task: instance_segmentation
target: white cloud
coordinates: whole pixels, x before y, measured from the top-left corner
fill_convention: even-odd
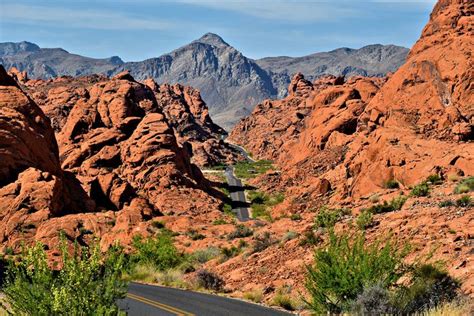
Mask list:
[[[56,25],[60,27],[75,27],[91,29],[110,30],[122,30],[126,29],[143,30],[164,30],[173,28],[175,25],[168,21],[144,19],[137,17],[131,17],[121,13],[116,12],[92,10],[76,10],[64,8],[14,4],[8,4],[2,1],[1,8],[0,17],[2,21],[9,21],[36,24]]]
[[[309,22],[335,20],[359,14],[360,12],[353,8],[340,6],[328,1],[292,0],[200,0],[175,0],[174,2],[210,8],[220,10],[232,11],[252,16],[259,18],[295,22]]]

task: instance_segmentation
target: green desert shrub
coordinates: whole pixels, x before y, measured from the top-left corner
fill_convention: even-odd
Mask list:
[[[338,235],[330,231],[328,246],[315,250],[313,266],[307,267],[307,275],[305,285],[310,297],[306,302],[309,309],[317,314],[332,313],[339,313],[350,310],[352,302],[357,298],[367,284],[380,284],[384,289],[397,282],[402,274],[402,259],[406,253],[404,250],[399,249],[389,241],[382,245],[377,242],[367,246],[364,234],[352,236],[346,234]]]
[[[308,230],[303,233],[302,237],[299,242],[300,246],[313,245],[313,246],[319,244],[322,240],[320,237],[315,234],[313,230]]]
[[[114,247],[105,254],[101,253],[99,245],[95,244],[89,248],[79,247],[76,243],[72,254],[68,253],[66,244],[62,238],[60,249],[62,256],[62,269],[56,272],[49,266],[44,246],[40,243],[24,249],[17,262],[11,261],[8,266],[5,283],[2,290],[7,308],[11,313],[18,315],[118,315],[120,311],[116,304],[117,300],[125,296],[127,285],[121,278],[125,265],[125,256],[120,248]]]
[[[344,216],[350,214],[350,210],[341,208],[342,209],[332,209],[325,206],[319,210],[319,211],[314,220],[316,229],[317,228],[331,228]]]
[[[253,190],[248,192],[248,197],[250,201],[250,203],[260,204],[264,204],[265,202],[268,198],[266,194],[262,192],[258,191],[253,191]]]
[[[273,305],[281,307],[286,310],[293,311],[296,309],[296,305],[294,301],[290,295],[281,292],[277,292],[277,293],[273,298],[271,302],[272,304]]]
[[[399,186],[399,182],[393,179],[392,179],[385,182],[384,187],[390,189],[397,189],[401,186]]]
[[[454,204],[456,203],[451,200],[446,200],[442,201],[437,205],[442,208],[446,207],[450,207],[456,205]]]
[[[130,260],[132,264],[138,264],[152,266],[162,271],[174,268],[181,264],[185,259],[184,255],[177,250],[173,243],[173,238],[168,231],[163,231],[155,236],[144,239],[142,236],[134,236],[133,243],[134,251],[130,256]]]
[[[284,194],[280,192],[275,193],[270,195],[259,191],[248,191],[248,197],[251,203],[252,215],[253,218],[263,218],[272,221],[270,212],[270,208],[280,203],[284,200]]]
[[[156,278],[154,281],[164,286],[170,287],[181,288],[188,288],[189,285],[187,283],[184,278],[184,273],[182,270],[178,269],[169,269],[171,270],[162,271],[158,271],[156,274]]]
[[[290,240],[294,239],[298,237],[298,233],[297,233],[293,231],[288,231],[283,237],[281,241],[283,243],[284,243]]]
[[[225,219],[221,218],[220,218],[218,219],[217,219],[213,221],[213,225],[223,225],[227,224],[227,221]]]
[[[227,247],[225,247],[221,248],[220,252],[222,257],[221,258],[221,262],[227,261],[228,260],[238,255],[242,251],[242,247],[238,247],[231,245],[233,246]]]
[[[434,265],[428,264],[422,264],[418,266],[415,266],[412,273],[411,284],[408,286],[400,288],[396,293],[394,299],[394,304],[400,314],[409,314],[420,313],[429,309],[434,308],[444,303],[449,302],[456,298],[458,294],[459,283],[448,275],[445,271]]]
[[[256,218],[265,219],[269,221],[272,221],[271,215],[267,206],[263,204],[253,203],[251,204],[252,216],[254,218]]]
[[[271,206],[277,205],[283,202],[285,197],[283,193],[282,192],[278,192],[269,196],[268,201],[267,199],[266,205]]]
[[[227,238],[230,240],[238,238],[243,238],[248,237],[253,235],[253,230],[250,228],[242,224],[238,224],[240,225],[237,225],[234,231],[230,233],[229,233]]]
[[[356,223],[359,229],[364,230],[372,225],[373,221],[373,216],[371,212],[368,211],[364,211],[360,213],[356,220]]]
[[[226,203],[224,203],[222,207],[222,212],[223,210],[224,214],[234,217],[235,215],[235,214],[232,210],[232,206],[230,204]]]
[[[428,196],[430,192],[430,189],[428,183],[424,182],[423,182],[413,187],[410,194],[413,196],[419,197]]]
[[[220,249],[212,246],[204,249],[199,249],[193,252],[191,256],[192,260],[202,264],[207,262],[212,259],[217,257],[220,253]]]
[[[470,192],[474,191],[474,176],[464,179],[458,183],[454,190],[455,193],[457,194],[461,194]]]
[[[407,197],[401,195],[397,197],[396,197],[390,201],[389,202],[385,201],[383,203],[375,204],[368,208],[363,210],[363,212],[368,212],[374,214],[379,214],[400,210],[406,201]]]
[[[272,237],[269,231],[263,233],[256,236],[255,235],[254,241],[252,245],[251,254],[255,253],[260,252],[264,250],[270,246],[275,243],[275,241]]]
[[[403,206],[407,200],[408,198],[404,196],[400,195],[401,196],[396,197],[391,200],[389,204],[391,205],[394,210],[400,210]]]
[[[456,200],[456,205],[460,207],[469,207],[473,205],[472,199],[470,196],[466,195],[465,195],[460,198]]]
[[[189,229],[191,230],[188,230],[186,234],[187,234],[189,238],[190,238],[194,241],[205,239],[205,235],[204,235],[193,229]]]
[[[290,215],[290,219],[293,221],[299,221],[303,218],[302,217],[301,215],[296,213],[297,214],[292,214]]]
[[[254,289],[254,290],[243,293],[243,298],[247,300],[249,300],[256,303],[260,303],[262,301],[263,297],[263,291],[260,289]]]
[[[426,180],[428,182],[435,185],[440,184],[443,182],[443,178],[439,175],[437,174],[433,174],[429,176],[428,176]]]

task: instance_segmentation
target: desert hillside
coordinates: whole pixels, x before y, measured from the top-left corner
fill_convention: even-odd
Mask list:
[[[20,66],[17,59],[28,60],[19,67],[0,68],[0,252],[20,268],[25,248],[39,243],[45,269],[56,275],[58,263],[79,246],[85,253],[95,245],[104,256],[118,249],[128,265],[116,274],[118,284],[124,280],[206,291],[304,313],[304,309],[337,313],[354,312],[370,286],[388,303],[382,313],[422,313],[459,299],[472,305],[474,286],[474,2],[467,0],[438,0],[420,37],[408,54],[401,47],[372,45],[358,50],[343,49],[299,58],[279,57],[250,60],[215,34],[209,34],[169,54],[141,62],[124,63],[118,58],[96,60],[55,50],[49,53],[32,44],[0,44],[0,64]],[[346,263],[337,276],[329,273],[314,284],[330,283],[345,273],[353,275],[332,287],[359,287],[334,305],[331,294],[321,294],[311,287],[312,271],[317,276],[318,257]],[[30,60],[39,55],[42,59],[61,55],[65,64],[82,65],[75,74],[45,68]],[[371,265],[382,277],[370,279],[374,284],[361,284]],[[436,285],[421,285],[420,265]],[[14,271],[24,276],[36,271],[27,265]],[[395,293],[407,300],[402,307],[393,303]],[[341,246],[348,245],[345,251],[330,252],[331,246]],[[227,128],[238,121],[229,134],[217,123],[223,122]],[[395,247],[393,258],[386,254],[387,245]],[[126,291],[111,299],[113,308]],[[393,279],[385,283],[385,268]],[[320,302],[312,306],[303,298]],[[362,256],[371,248],[371,257]]]

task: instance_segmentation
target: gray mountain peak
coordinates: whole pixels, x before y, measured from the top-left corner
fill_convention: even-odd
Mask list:
[[[313,80],[319,76],[327,74],[351,76],[355,75],[370,76],[382,76],[397,69],[403,64],[408,53],[408,48],[391,45],[371,45],[358,49],[342,48],[327,52],[317,53],[301,57],[270,57],[254,60],[248,58],[227,43],[218,34],[206,33],[200,38],[167,54],[137,62],[123,62],[118,56],[102,59],[95,59],[73,54],[61,49],[46,49],[29,42],[13,43],[0,43],[0,63],[7,69],[15,65],[20,71],[26,70],[30,78],[50,78],[63,75],[79,76],[97,73],[112,75],[127,69],[138,80],[152,78],[158,83],[179,83],[192,86],[200,90],[215,123],[229,130],[241,118],[251,113],[255,105],[267,98],[281,98],[287,94],[287,87],[294,73],[302,72],[308,80]]]
[[[211,45],[219,47],[220,46],[231,46],[223,40],[219,35],[212,33],[209,33],[211,32],[205,34],[201,37],[193,42],[197,42]]]

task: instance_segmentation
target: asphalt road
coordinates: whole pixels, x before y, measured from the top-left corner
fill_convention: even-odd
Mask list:
[[[244,191],[244,187],[241,180],[236,177],[234,173],[234,168],[231,166],[227,166],[225,173],[227,180],[232,201],[232,209],[235,213],[237,217],[240,221],[246,221],[250,220],[249,209],[248,211],[247,203]]]
[[[246,221],[250,220],[250,215],[244,191],[245,189],[242,183],[242,181],[235,176],[233,166],[227,166],[225,173],[228,184],[232,202],[233,211],[237,217],[241,221]],[[244,148],[238,145],[226,141],[228,145],[229,145],[241,153],[241,154],[246,160],[252,162],[256,161],[250,157]]]
[[[119,302],[119,306],[126,311],[132,316],[138,315],[143,316],[151,315],[162,316],[176,315],[187,316],[193,315],[214,316],[268,316],[272,315],[279,316],[287,316],[291,314],[257,305],[234,299],[227,298],[215,295],[206,294],[170,288],[140,284],[136,283],[130,283],[127,298]]]

